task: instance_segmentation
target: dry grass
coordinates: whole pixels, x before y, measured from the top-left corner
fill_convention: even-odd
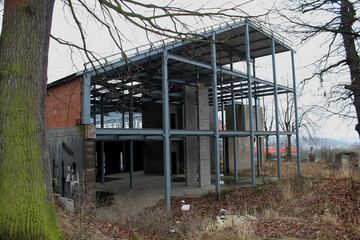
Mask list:
[[[160,201],[157,205],[140,210],[138,204],[150,202],[153,200],[146,197],[136,200],[126,197],[115,197],[110,206],[96,208],[94,218],[98,224],[106,227],[109,223],[112,229],[116,226],[125,227],[147,239],[287,239],[360,239],[360,177],[359,172],[349,169],[338,170],[329,165],[323,163],[307,162],[302,163],[302,177],[297,176],[297,164],[293,162],[282,162],[283,180],[258,186],[254,188],[241,188],[222,193],[221,198],[216,200],[214,195],[208,195],[201,198],[185,198],[186,202],[192,204],[189,212],[180,211],[179,199],[172,199],[172,212],[164,212],[164,203]],[[77,228],[83,229],[80,220],[74,224],[67,220],[61,223],[69,239],[110,239],[107,235],[100,231],[89,234]],[[274,176],[277,172],[276,162],[266,162],[262,169],[264,175]],[[218,224],[221,208],[228,209],[228,221],[224,224]],[[131,234],[114,237],[112,239],[131,239]],[[82,216],[89,216],[88,211],[95,211],[85,207]],[[63,214],[61,218],[68,219]]]
[[[301,175],[304,177],[317,177],[321,176],[324,171],[328,171],[329,167],[329,164],[322,162],[301,162]],[[286,178],[290,178],[294,177],[298,175],[298,170],[297,163],[296,161],[292,161],[290,162],[281,162],[281,173],[282,177]],[[261,168],[261,175],[264,176],[277,176],[277,161],[266,161],[262,167]]]

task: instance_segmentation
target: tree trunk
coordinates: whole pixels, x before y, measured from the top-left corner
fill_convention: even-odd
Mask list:
[[[269,136],[265,136],[266,142],[266,159],[267,161],[271,160],[269,150]]]
[[[50,167],[47,150],[46,129],[46,114],[45,109],[47,78],[47,69],[49,40],[54,0],[5,0],[3,23],[0,39],[0,213],[0,239],[64,239],[58,223],[53,200],[50,175]]]
[[[355,37],[353,33],[353,25],[356,20],[355,18],[356,16],[354,6],[351,2],[347,0],[343,0],[341,3],[341,20],[342,26],[340,30],[343,40],[344,47],[346,52],[346,58],[348,67],[349,65],[351,80],[351,85],[348,85],[345,87],[353,92],[354,101],[353,103],[355,107],[356,112],[358,121],[355,128],[360,137],[360,59],[358,54],[356,50],[355,41]]]
[[[292,161],[292,157],[291,146],[292,148],[291,141],[291,135],[287,135],[287,159],[288,161]]]

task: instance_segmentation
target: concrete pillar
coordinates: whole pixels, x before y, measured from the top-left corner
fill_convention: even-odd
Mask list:
[[[93,139],[85,139],[85,185],[86,191],[85,189],[86,197],[87,201],[91,202],[95,202],[96,200],[95,181],[96,175],[95,170],[96,166],[95,149],[95,140]]]
[[[359,154],[355,152],[350,152],[349,155],[349,164],[350,168],[354,170],[359,168]]]
[[[200,136],[199,139],[199,187],[207,186],[211,184],[211,177],[210,170],[211,172],[210,161],[210,138],[206,136]],[[204,84],[200,84],[198,88],[198,130],[209,130],[209,108],[208,89]]]
[[[339,153],[335,155],[335,167],[341,169],[342,167],[342,155],[343,154]],[[310,157],[309,156],[309,161],[311,161]]]
[[[215,170],[215,149],[212,147],[210,147],[210,163],[211,171],[214,172]],[[214,130],[214,120],[213,115],[214,115],[213,111],[213,107],[211,106],[208,107],[209,111],[209,126],[208,126],[210,130]],[[210,146],[214,146],[214,143],[215,139],[214,138],[210,138]]]
[[[198,144],[198,140],[196,136],[189,136],[185,138],[185,164],[186,186],[198,186],[198,164],[199,160],[198,149],[199,145]],[[197,87],[193,86],[184,86],[184,111],[185,125],[185,129],[190,130],[196,130],[198,125],[197,117],[196,94]]]

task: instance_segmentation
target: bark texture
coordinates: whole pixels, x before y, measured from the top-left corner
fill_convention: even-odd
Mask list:
[[[50,165],[48,159],[46,135],[46,114],[45,110],[49,38],[54,0],[6,0],[3,19],[3,26],[0,38],[0,210],[0,239],[64,239],[58,223],[53,200],[50,175]]]
[[[340,16],[341,14],[341,22],[340,33],[341,33],[346,54],[346,62],[349,67],[351,79],[351,85],[346,86],[346,88],[352,91],[354,99],[353,103],[355,107],[358,121],[355,128],[360,137],[360,58],[356,48],[355,42],[356,36],[354,35],[354,31],[353,27],[356,21],[358,21],[356,18],[356,13],[354,8],[354,4],[348,0],[342,0],[341,3]]]

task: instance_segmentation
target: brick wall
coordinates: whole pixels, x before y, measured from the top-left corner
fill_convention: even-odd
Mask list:
[[[81,91],[81,86],[82,82],[80,76],[72,80],[56,86],[50,88],[47,92],[47,105],[46,109],[47,113],[47,129],[61,128],[66,127],[75,126],[81,123],[81,112],[82,108]]]

